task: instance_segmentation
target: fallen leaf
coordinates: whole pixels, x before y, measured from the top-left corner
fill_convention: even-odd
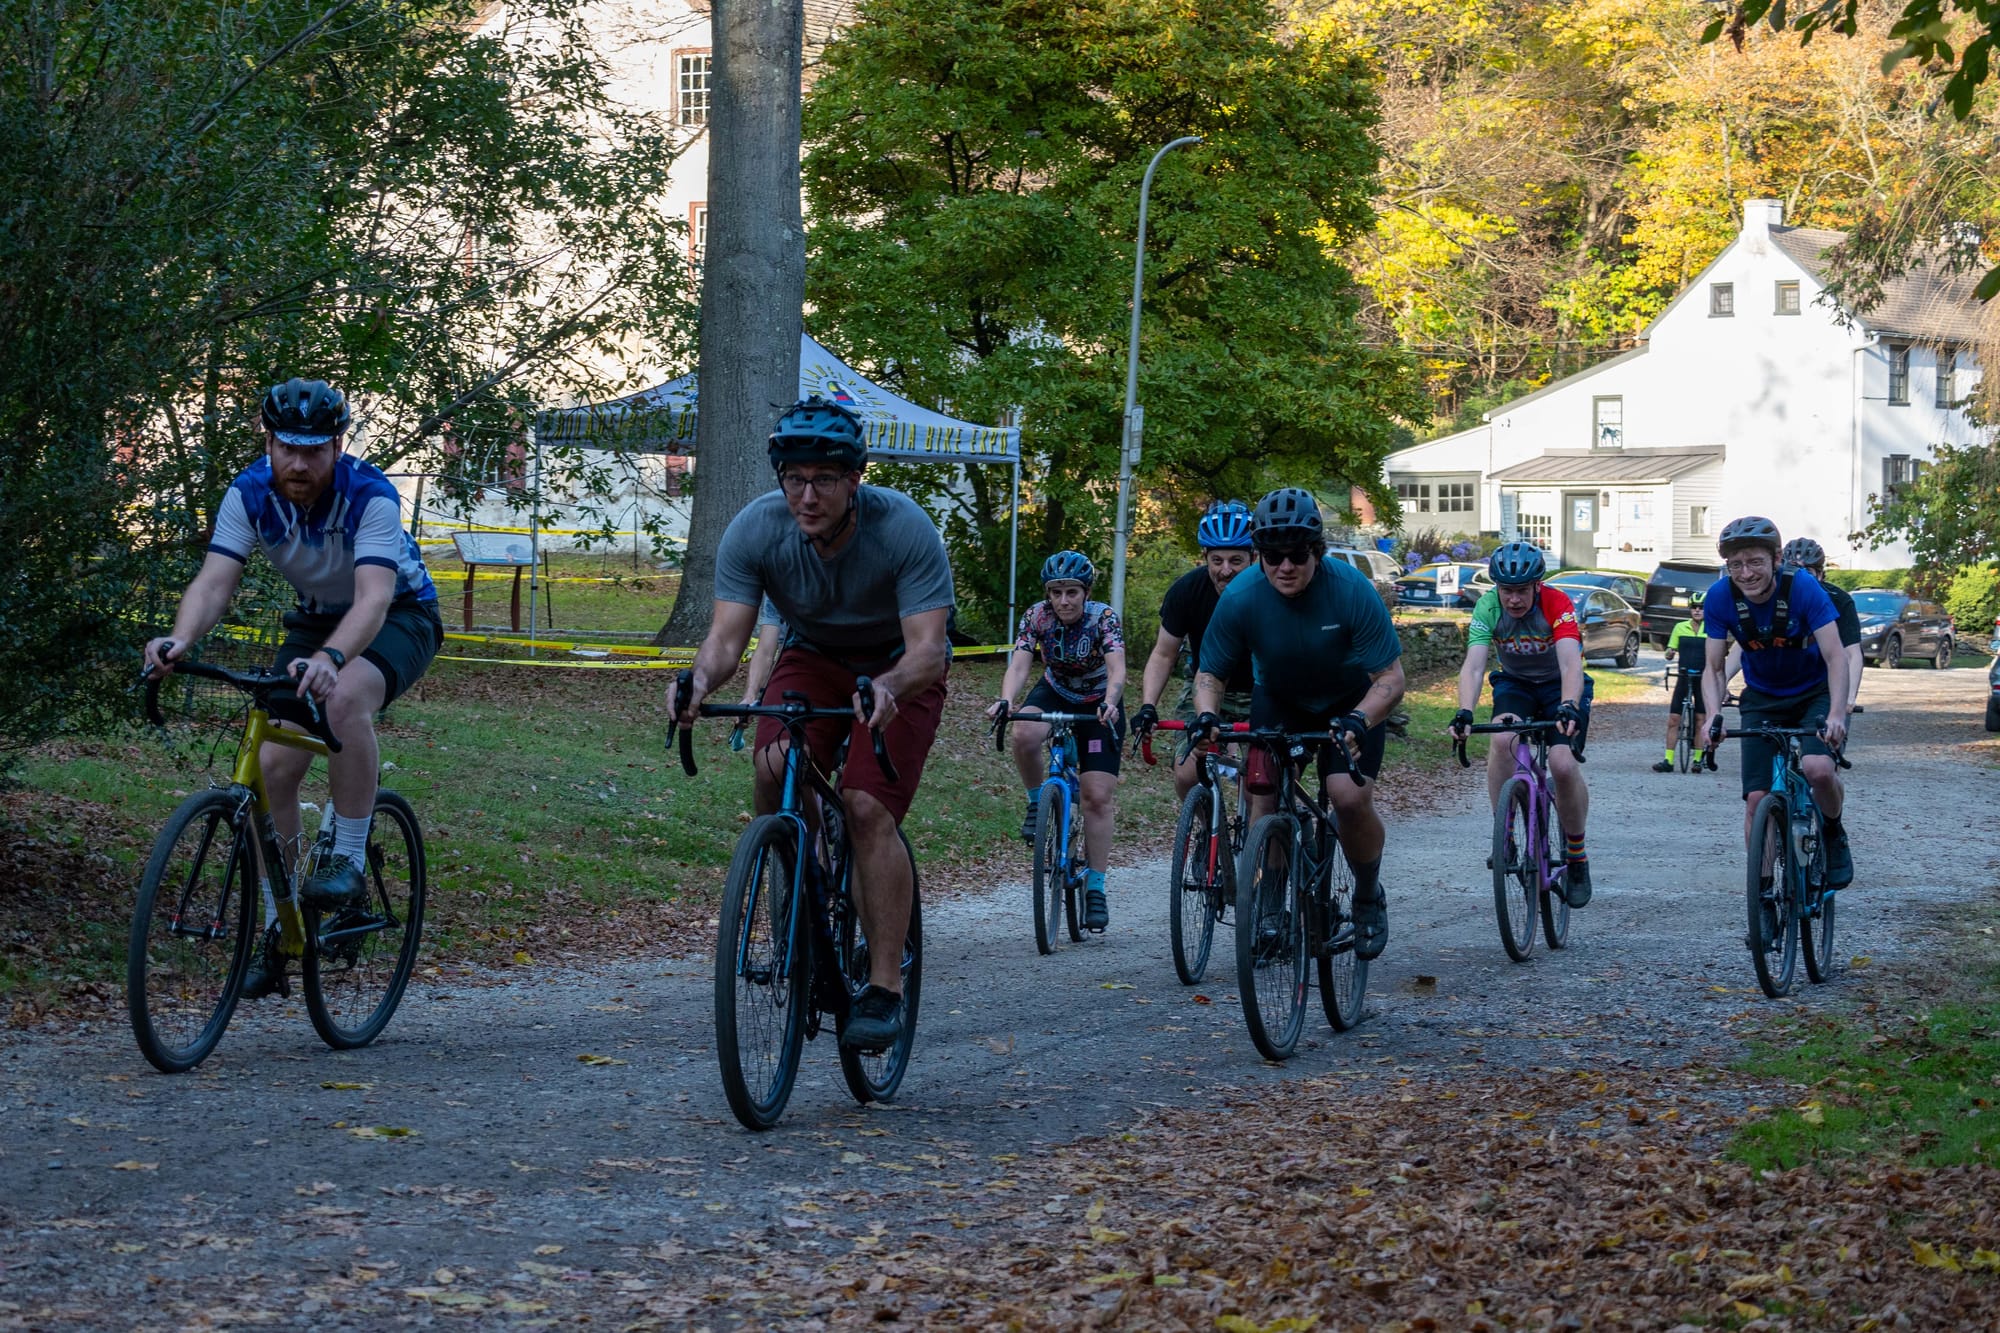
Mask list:
[[[1138,988],[1132,983],[1115,982],[1100,983],[1101,988],[1109,990],[1128,990]]]
[[[1952,1272],[1963,1272],[1962,1267],[1950,1246],[1936,1247],[1927,1242],[1912,1239],[1911,1245],[1912,1255],[1916,1262],[1924,1267]]]
[[[579,1062],[589,1066],[620,1066],[628,1064],[628,1060],[596,1054],[584,1053],[576,1057]]]
[[[361,1090],[370,1090],[374,1086],[372,1083],[358,1082],[324,1081],[319,1086],[325,1090],[342,1090],[346,1091]]]
[[[564,1247],[560,1245],[547,1244],[535,1247],[533,1252],[538,1255],[554,1255],[562,1252]]]
[[[353,1136],[364,1139],[383,1139],[387,1140],[411,1138],[418,1136],[418,1131],[406,1127],[384,1126],[363,1126],[350,1128],[348,1132]]]
[[[131,1159],[112,1164],[111,1169],[127,1171],[150,1171],[157,1170],[158,1162],[143,1162]]]

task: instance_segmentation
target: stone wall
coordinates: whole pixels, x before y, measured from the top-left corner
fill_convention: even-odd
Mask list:
[[[1396,628],[1403,647],[1403,663],[1407,684],[1414,688],[1457,673],[1463,661],[1465,649],[1465,622],[1456,620],[1438,620],[1415,622],[1398,622]]]

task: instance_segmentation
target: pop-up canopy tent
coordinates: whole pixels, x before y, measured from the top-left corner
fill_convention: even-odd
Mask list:
[[[846,406],[864,421],[870,456],[919,461],[1010,465],[1013,470],[1011,499],[1009,625],[1013,625],[1017,560],[1020,462],[1019,429],[971,424],[918,405],[870,381],[809,335],[801,334],[800,397],[816,394]],[[546,411],[537,415],[536,432],[538,443],[557,443],[609,450],[693,455],[699,390],[694,372],[639,393],[597,405]]]

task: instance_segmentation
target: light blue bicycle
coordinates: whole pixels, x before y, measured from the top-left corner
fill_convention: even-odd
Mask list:
[[[1010,711],[994,719],[995,750],[1004,749],[1004,727],[1011,722],[1029,722],[1049,725],[1047,774],[1037,793],[1034,851],[1034,921],[1038,951],[1045,956],[1056,951],[1064,928],[1073,943],[1082,940],[1080,901],[1087,869],[1082,844],[1082,820],[1078,817],[1081,787],[1073,726],[1100,720],[1093,714]]]

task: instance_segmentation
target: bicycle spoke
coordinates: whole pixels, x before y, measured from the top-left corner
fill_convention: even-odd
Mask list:
[[[405,990],[419,951],[426,895],[426,866],[421,834],[413,811],[403,797],[389,791],[379,793],[364,854],[364,876],[371,897],[367,905],[326,914],[308,912],[308,925],[313,936],[304,971],[306,1002],[315,1029],[327,1044],[339,1050],[367,1045],[385,1029]]]
[[[251,911],[256,894],[246,827],[236,821],[242,798],[227,791],[206,791],[189,797],[169,820],[156,843],[140,885],[128,947],[127,1004],[136,1039],[147,1060],[164,1073],[192,1068],[212,1051],[231,1017],[253,934]]]

